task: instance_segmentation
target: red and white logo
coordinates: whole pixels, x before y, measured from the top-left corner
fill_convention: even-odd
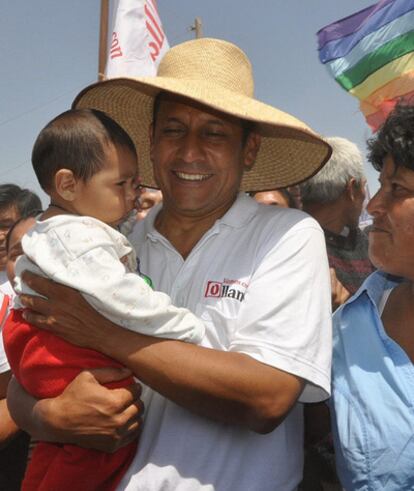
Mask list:
[[[241,280],[234,280],[225,278],[222,282],[214,281],[207,281],[207,283],[204,295],[205,297],[224,298],[231,298],[241,302],[244,300],[246,290],[248,285],[245,281]]]
[[[222,286],[222,282],[208,281],[205,292],[205,297],[219,297],[221,296]]]

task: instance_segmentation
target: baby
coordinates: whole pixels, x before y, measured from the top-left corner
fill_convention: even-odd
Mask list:
[[[58,116],[43,129],[36,140],[32,155],[32,163],[40,184],[51,200],[48,209],[39,217],[34,226],[22,239],[23,255],[16,262],[15,288],[18,293],[33,293],[21,280],[21,272],[29,270],[79,290],[87,301],[104,316],[123,327],[145,334],[198,343],[204,334],[204,324],[186,309],[174,307],[166,294],[154,291],[140,274],[134,250],[128,241],[116,228],[131,214],[137,198],[137,162],[135,148],[129,137],[119,125],[102,113],[94,110],[70,110]],[[83,369],[109,366],[120,367],[118,363],[95,351],[76,347],[45,331],[40,330],[24,321],[18,299],[4,329],[5,348],[13,372],[20,383],[29,393],[38,398],[56,397]],[[68,445],[41,442],[36,445],[23,484],[22,490],[73,490],[74,485],[83,491],[107,491],[115,489],[136,452],[136,442],[110,454]],[[108,385],[112,388],[132,384],[132,379]]]

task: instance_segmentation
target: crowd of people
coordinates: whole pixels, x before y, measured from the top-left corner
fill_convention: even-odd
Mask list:
[[[177,45],[166,53],[156,77],[106,80],[85,88],[76,98],[71,109],[55,117],[39,134],[31,154],[34,171],[50,202],[44,211],[36,195],[13,185],[0,185],[1,322],[4,346],[0,344],[0,489],[32,491],[70,490],[75,486],[82,491],[138,490],[159,491],[281,491],[374,490],[401,491],[414,489],[414,429],[412,377],[414,373],[414,285],[414,107],[398,105],[369,144],[369,160],[380,173],[380,189],[367,205],[374,223],[364,231],[358,227],[366,186],[361,153],[354,144],[340,137],[321,137],[299,119],[254,99],[251,63],[238,47],[225,41],[203,38]]]

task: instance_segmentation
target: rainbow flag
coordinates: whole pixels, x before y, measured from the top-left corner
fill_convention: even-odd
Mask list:
[[[370,127],[376,131],[397,102],[401,100],[414,103],[414,0],[382,0],[376,4],[345,18],[335,22],[323,28],[317,33],[318,41],[319,58],[338,83],[347,91],[360,100],[360,107]]]

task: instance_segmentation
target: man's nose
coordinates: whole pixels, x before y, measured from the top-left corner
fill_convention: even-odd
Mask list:
[[[203,155],[203,147],[202,142],[200,137],[197,133],[189,131],[182,139],[179,151],[179,155],[182,160],[186,162],[193,162],[199,160]]]

